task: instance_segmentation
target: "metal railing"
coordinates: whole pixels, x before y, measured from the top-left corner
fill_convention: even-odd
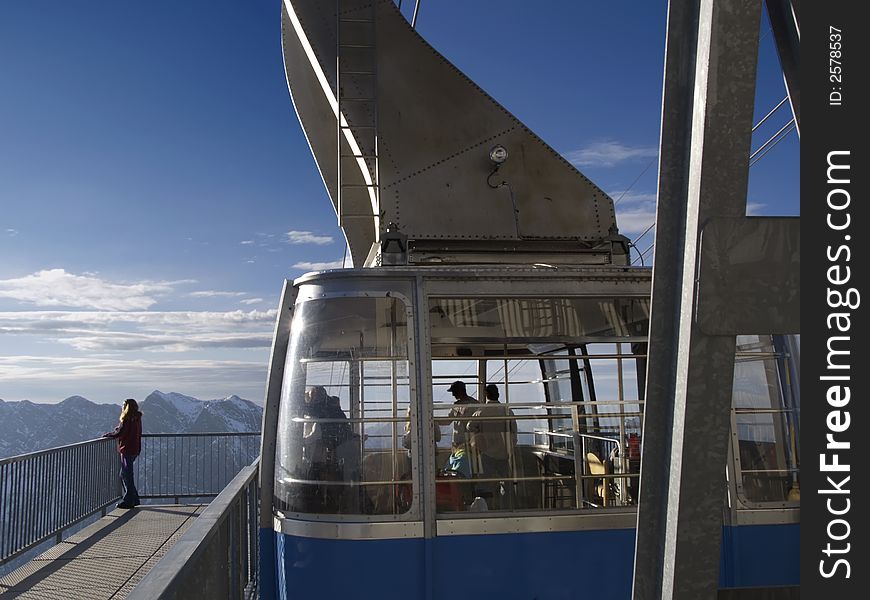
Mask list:
[[[7,563],[39,544],[53,538],[59,543],[64,531],[99,512],[103,512],[120,499],[119,461],[115,439],[97,439],[0,460],[0,565]],[[143,499],[173,499],[177,504],[181,498],[212,498],[218,495],[241,470],[255,461],[259,454],[259,432],[232,433],[143,434],[141,454],[134,464],[137,489]]]
[[[253,597],[256,593],[258,578],[258,524],[259,490],[258,481],[259,459],[253,464],[244,468],[212,502],[165,555],[138,584],[128,596],[128,600],[143,600],[199,598],[241,599]]]
[[[120,498],[119,463],[115,440],[98,439],[8,458],[0,460],[0,564],[4,564],[37,545],[54,537],[59,542],[63,531],[96,513],[104,510]]]
[[[135,481],[140,497],[152,499],[173,499],[176,504],[182,498],[210,498],[218,495],[243,468],[251,464],[259,456],[260,432],[239,432],[235,433],[190,433],[168,434],[143,434],[141,456],[135,463]]]

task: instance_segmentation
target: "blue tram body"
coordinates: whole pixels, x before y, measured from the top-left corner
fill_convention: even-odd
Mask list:
[[[649,270],[620,268],[517,269],[512,267],[454,268],[341,270],[308,275],[287,286],[277,340],[286,344],[274,350],[269,410],[277,411],[274,430],[264,432],[264,447],[276,447],[273,466],[264,458],[263,482],[272,475],[272,497],[263,499],[263,511],[271,516],[271,525],[261,530],[263,598],[336,597],[353,593],[364,597],[475,598],[499,595],[509,598],[573,598],[592,588],[600,598],[630,599],[635,540],[636,492],[640,462]],[[798,350],[792,338],[741,335],[736,362],[730,460],[723,472],[723,521],[719,587],[765,587],[798,584],[799,501],[795,449]],[[485,384],[497,384],[505,409],[499,419],[466,412],[465,423],[515,421],[517,432],[508,473],[495,484],[476,460],[471,478],[446,477],[456,419],[446,389],[456,380],[465,381],[476,409]],[[318,427],[344,427],[345,439],[332,449],[310,449]],[[317,416],[306,404],[319,386],[343,415]],[[471,456],[483,451],[468,439]],[[329,437],[324,428],[316,445]],[[482,497],[485,511],[473,506]]]

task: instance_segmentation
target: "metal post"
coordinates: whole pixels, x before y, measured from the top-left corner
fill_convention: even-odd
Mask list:
[[[800,105],[799,78],[800,32],[797,0],[765,0],[766,7],[776,43],[779,58],[798,136],[800,136]]]
[[[700,233],[709,218],[744,216],[761,3],[751,0],[698,0],[683,2],[673,0],[669,6],[656,236],[643,449],[633,592],[633,599],[711,599],[717,596],[726,461],[735,345],[735,337],[707,335],[695,322]]]

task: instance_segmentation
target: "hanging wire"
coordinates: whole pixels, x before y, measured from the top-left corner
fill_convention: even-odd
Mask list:
[[[641,266],[645,266],[644,264],[643,257],[640,252],[640,251],[637,246],[633,243],[629,242],[628,246],[630,250],[632,248],[637,252],[638,256],[639,261],[640,259]],[[636,259],[632,259],[630,263],[630,265],[636,264],[635,263]]]
[[[750,167],[757,163],[761,158],[787,136],[787,135],[795,126],[795,121],[793,117],[791,120],[769,139],[750,156]]]
[[[752,129],[753,132],[767,120],[771,116],[788,101],[788,96],[786,95],[774,108],[769,111],[767,115],[760,120]]]
[[[411,23],[412,29],[415,29],[421,0],[416,0]]]
[[[647,165],[635,179],[628,187],[626,190],[624,190],[617,200],[614,201],[614,208],[622,199],[639,180],[652,165],[654,164],[658,157],[656,155]]]
[[[645,249],[641,254],[640,252],[638,259],[641,265],[641,266],[645,266],[644,259],[649,252],[655,247],[655,242],[653,242],[650,246]],[[636,264],[636,262],[631,262],[632,265]]]
[[[635,244],[641,239],[655,226],[656,222],[656,220],[652,220],[654,221],[646,228],[647,229],[630,243]]]

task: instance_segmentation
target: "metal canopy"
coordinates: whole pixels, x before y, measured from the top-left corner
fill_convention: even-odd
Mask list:
[[[285,66],[293,101],[347,240],[354,265],[373,264],[388,226],[410,246],[424,248],[425,261],[466,254],[468,263],[498,254],[520,256],[528,243],[529,262],[538,261],[549,252],[581,251],[577,262],[627,262],[624,255],[613,258],[613,245],[621,255],[628,240],[618,235],[612,199],[577,170],[423,40],[390,0],[336,0],[284,0],[282,25]],[[507,159],[500,165],[489,158],[491,149],[500,145],[507,151]],[[589,258],[595,252],[606,258]]]

